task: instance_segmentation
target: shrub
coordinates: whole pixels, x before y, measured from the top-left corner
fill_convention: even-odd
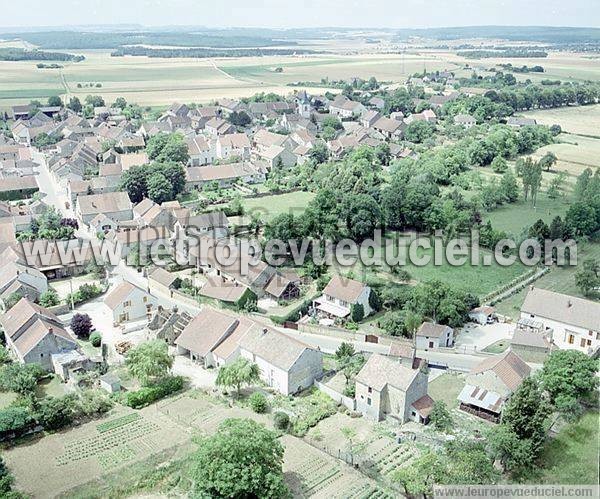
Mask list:
[[[345,386],[343,391],[343,395],[347,397],[354,398],[355,396],[355,384],[349,384]]]
[[[362,304],[358,303],[351,305],[351,317],[352,321],[357,323],[361,321],[364,317],[364,308]]]
[[[101,344],[102,338],[100,334],[101,333],[95,332],[90,335],[89,339],[93,347],[99,347]]]
[[[60,304],[60,299],[57,292],[53,289],[49,289],[41,295],[39,300],[39,304],[43,307],[52,307]]]
[[[49,397],[42,400],[36,415],[39,422],[48,430],[56,430],[68,425],[73,421],[75,405],[75,398],[71,395],[67,395],[62,397]]]
[[[0,411],[0,436],[4,437],[9,434],[14,432],[18,435],[23,433],[33,426],[34,420],[28,407],[18,406],[10,406]]]
[[[290,420],[288,414],[284,412],[276,412],[273,417],[274,424],[275,428],[279,429],[280,430],[287,430],[289,426]]]
[[[249,402],[250,406],[254,412],[259,413],[266,413],[268,406],[267,400],[264,394],[260,392],[254,392],[249,398]]]
[[[128,392],[126,395],[124,403],[128,406],[137,409],[148,405],[158,400],[174,393],[182,389],[184,384],[183,376],[168,376],[153,384],[136,391]]]

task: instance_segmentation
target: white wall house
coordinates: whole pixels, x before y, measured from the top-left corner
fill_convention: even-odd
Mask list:
[[[365,317],[371,314],[372,310],[369,304],[369,300],[371,288],[367,285],[354,280],[335,275],[324,289],[322,296],[313,301],[313,306],[318,314],[327,317],[343,319],[350,316],[352,306],[359,304],[363,306],[364,316]]]
[[[531,287],[521,308],[521,319],[530,319],[541,323],[544,335],[552,340],[560,349],[574,349],[589,354],[594,353],[600,346],[600,303],[542,289]]]
[[[157,299],[144,290],[127,281],[123,281],[118,285],[105,297],[104,302],[110,310],[115,324],[117,324],[149,318],[158,303]]]
[[[454,340],[454,333],[453,329],[446,325],[434,324],[430,322],[423,322],[416,333],[416,349],[427,350],[442,347],[452,347]]]

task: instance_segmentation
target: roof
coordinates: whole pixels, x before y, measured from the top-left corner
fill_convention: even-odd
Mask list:
[[[233,134],[222,135],[217,138],[218,142],[224,147],[241,148],[250,148],[251,145],[248,136],[244,133],[231,133]]]
[[[175,341],[176,345],[191,351],[201,356],[205,356],[220,344],[233,330],[239,323],[239,319],[217,310],[206,306],[204,309],[189,322]]]
[[[471,314],[479,314],[481,313],[485,315],[491,315],[495,313],[495,308],[491,306],[481,306],[473,309],[468,313]]]
[[[289,371],[299,357],[307,350],[313,350],[311,347],[276,330],[256,324],[241,338],[239,343],[241,348],[261,358],[271,364],[285,371]]]
[[[419,412],[420,415],[424,417],[428,417],[433,410],[434,400],[427,394],[426,394],[420,398],[411,405],[415,410]]]
[[[453,329],[446,325],[436,324],[429,322],[423,322],[419,328],[416,334],[418,336],[422,336],[434,338],[438,338],[445,334],[449,330],[451,333]]]
[[[185,141],[189,152],[190,156],[198,155],[206,151],[210,151],[211,147],[207,140],[201,135],[197,135],[197,136],[190,138]]]
[[[499,394],[467,383],[457,397],[460,402],[482,408],[495,413],[500,413],[502,406],[504,402],[504,398]]]
[[[30,175],[26,176],[15,176],[2,178],[2,182],[0,182],[0,191],[5,192],[19,190],[34,190],[32,189],[39,190],[38,182],[35,175]]]
[[[511,345],[515,345],[533,347],[539,348],[547,350],[551,346],[549,342],[543,335],[538,333],[517,328],[514,333],[513,337],[511,340]]]
[[[342,277],[336,274],[331,279],[323,291],[323,294],[342,300],[349,303],[355,303],[362,292],[367,286],[364,284],[354,280]]]
[[[232,303],[236,303],[244,294],[248,288],[244,286],[236,283],[219,281],[213,283],[210,279],[201,289],[199,293],[203,296],[225,302]]]
[[[415,347],[412,341],[408,340],[404,341],[398,340],[396,339],[390,343],[389,355],[393,357],[398,357],[410,359],[415,359]]]
[[[112,310],[116,309],[118,305],[122,304],[129,295],[135,290],[136,290],[146,295],[149,293],[128,281],[123,281],[115,287],[111,291],[104,299],[104,303]]]
[[[77,200],[80,212],[84,215],[91,215],[101,213],[110,213],[126,211],[132,209],[132,204],[127,193],[125,192],[113,192],[111,193],[97,194],[91,195],[79,196]]]
[[[277,298],[279,298],[293,281],[282,275],[278,273],[275,273],[265,288],[265,292]]]
[[[481,374],[492,370],[496,375],[509,390],[513,391],[517,389],[525,378],[530,375],[531,369],[515,352],[509,351],[503,354],[488,358],[481,362],[471,370],[470,374]]]
[[[578,327],[589,330],[600,331],[600,303],[559,293],[538,288],[534,288],[529,291],[521,308],[522,313],[532,314],[543,318],[552,320],[572,326]]]
[[[377,354],[372,354],[367,361],[356,377],[356,381],[372,388],[378,391],[382,391],[388,384],[400,390],[405,391],[408,389],[419,372],[419,369],[412,369],[402,365],[396,361],[384,356]]]
[[[207,181],[219,180],[237,178],[245,176],[258,174],[260,172],[250,163],[245,162],[243,163],[236,163],[203,167],[190,167],[186,169],[186,179],[188,182]]]
[[[166,270],[161,267],[157,267],[151,274],[150,272],[149,278],[167,287],[169,287],[176,281],[177,277],[176,275]]]

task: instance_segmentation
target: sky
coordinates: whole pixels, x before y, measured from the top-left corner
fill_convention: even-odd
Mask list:
[[[23,2],[0,0],[0,4],[6,4],[0,10],[0,27],[60,26],[98,24],[140,24],[149,26],[192,25],[215,27],[369,27],[410,28],[486,25],[584,26],[600,27],[600,0],[361,0],[220,0],[30,0]]]

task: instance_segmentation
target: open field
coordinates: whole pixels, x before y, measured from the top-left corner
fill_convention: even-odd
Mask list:
[[[263,221],[267,222],[277,215],[284,213],[293,213],[295,216],[304,211],[309,202],[314,198],[314,193],[301,191],[290,192],[290,193],[254,198],[246,198],[242,201],[245,211],[245,217],[252,215],[258,215]]]
[[[528,117],[536,119],[539,124],[547,125],[560,124],[564,132],[576,134],[586,135],[594,137],[600,137],[600,104],[586,106],[560,108],[556,109],[538,110],[521,113]]]
[[[578,176],[587,168],[596,168],[600,167],[600,138],[587,137],[563,133],[559,137],[558,143],[545,146],[537,150],[532,156],[536,159],[538,159],[548,152],[553,152],[556,156],[558,160],[551,171],[559,172],[564,171],[573,176]],[[600,114],[600,107],[598,111]]]

